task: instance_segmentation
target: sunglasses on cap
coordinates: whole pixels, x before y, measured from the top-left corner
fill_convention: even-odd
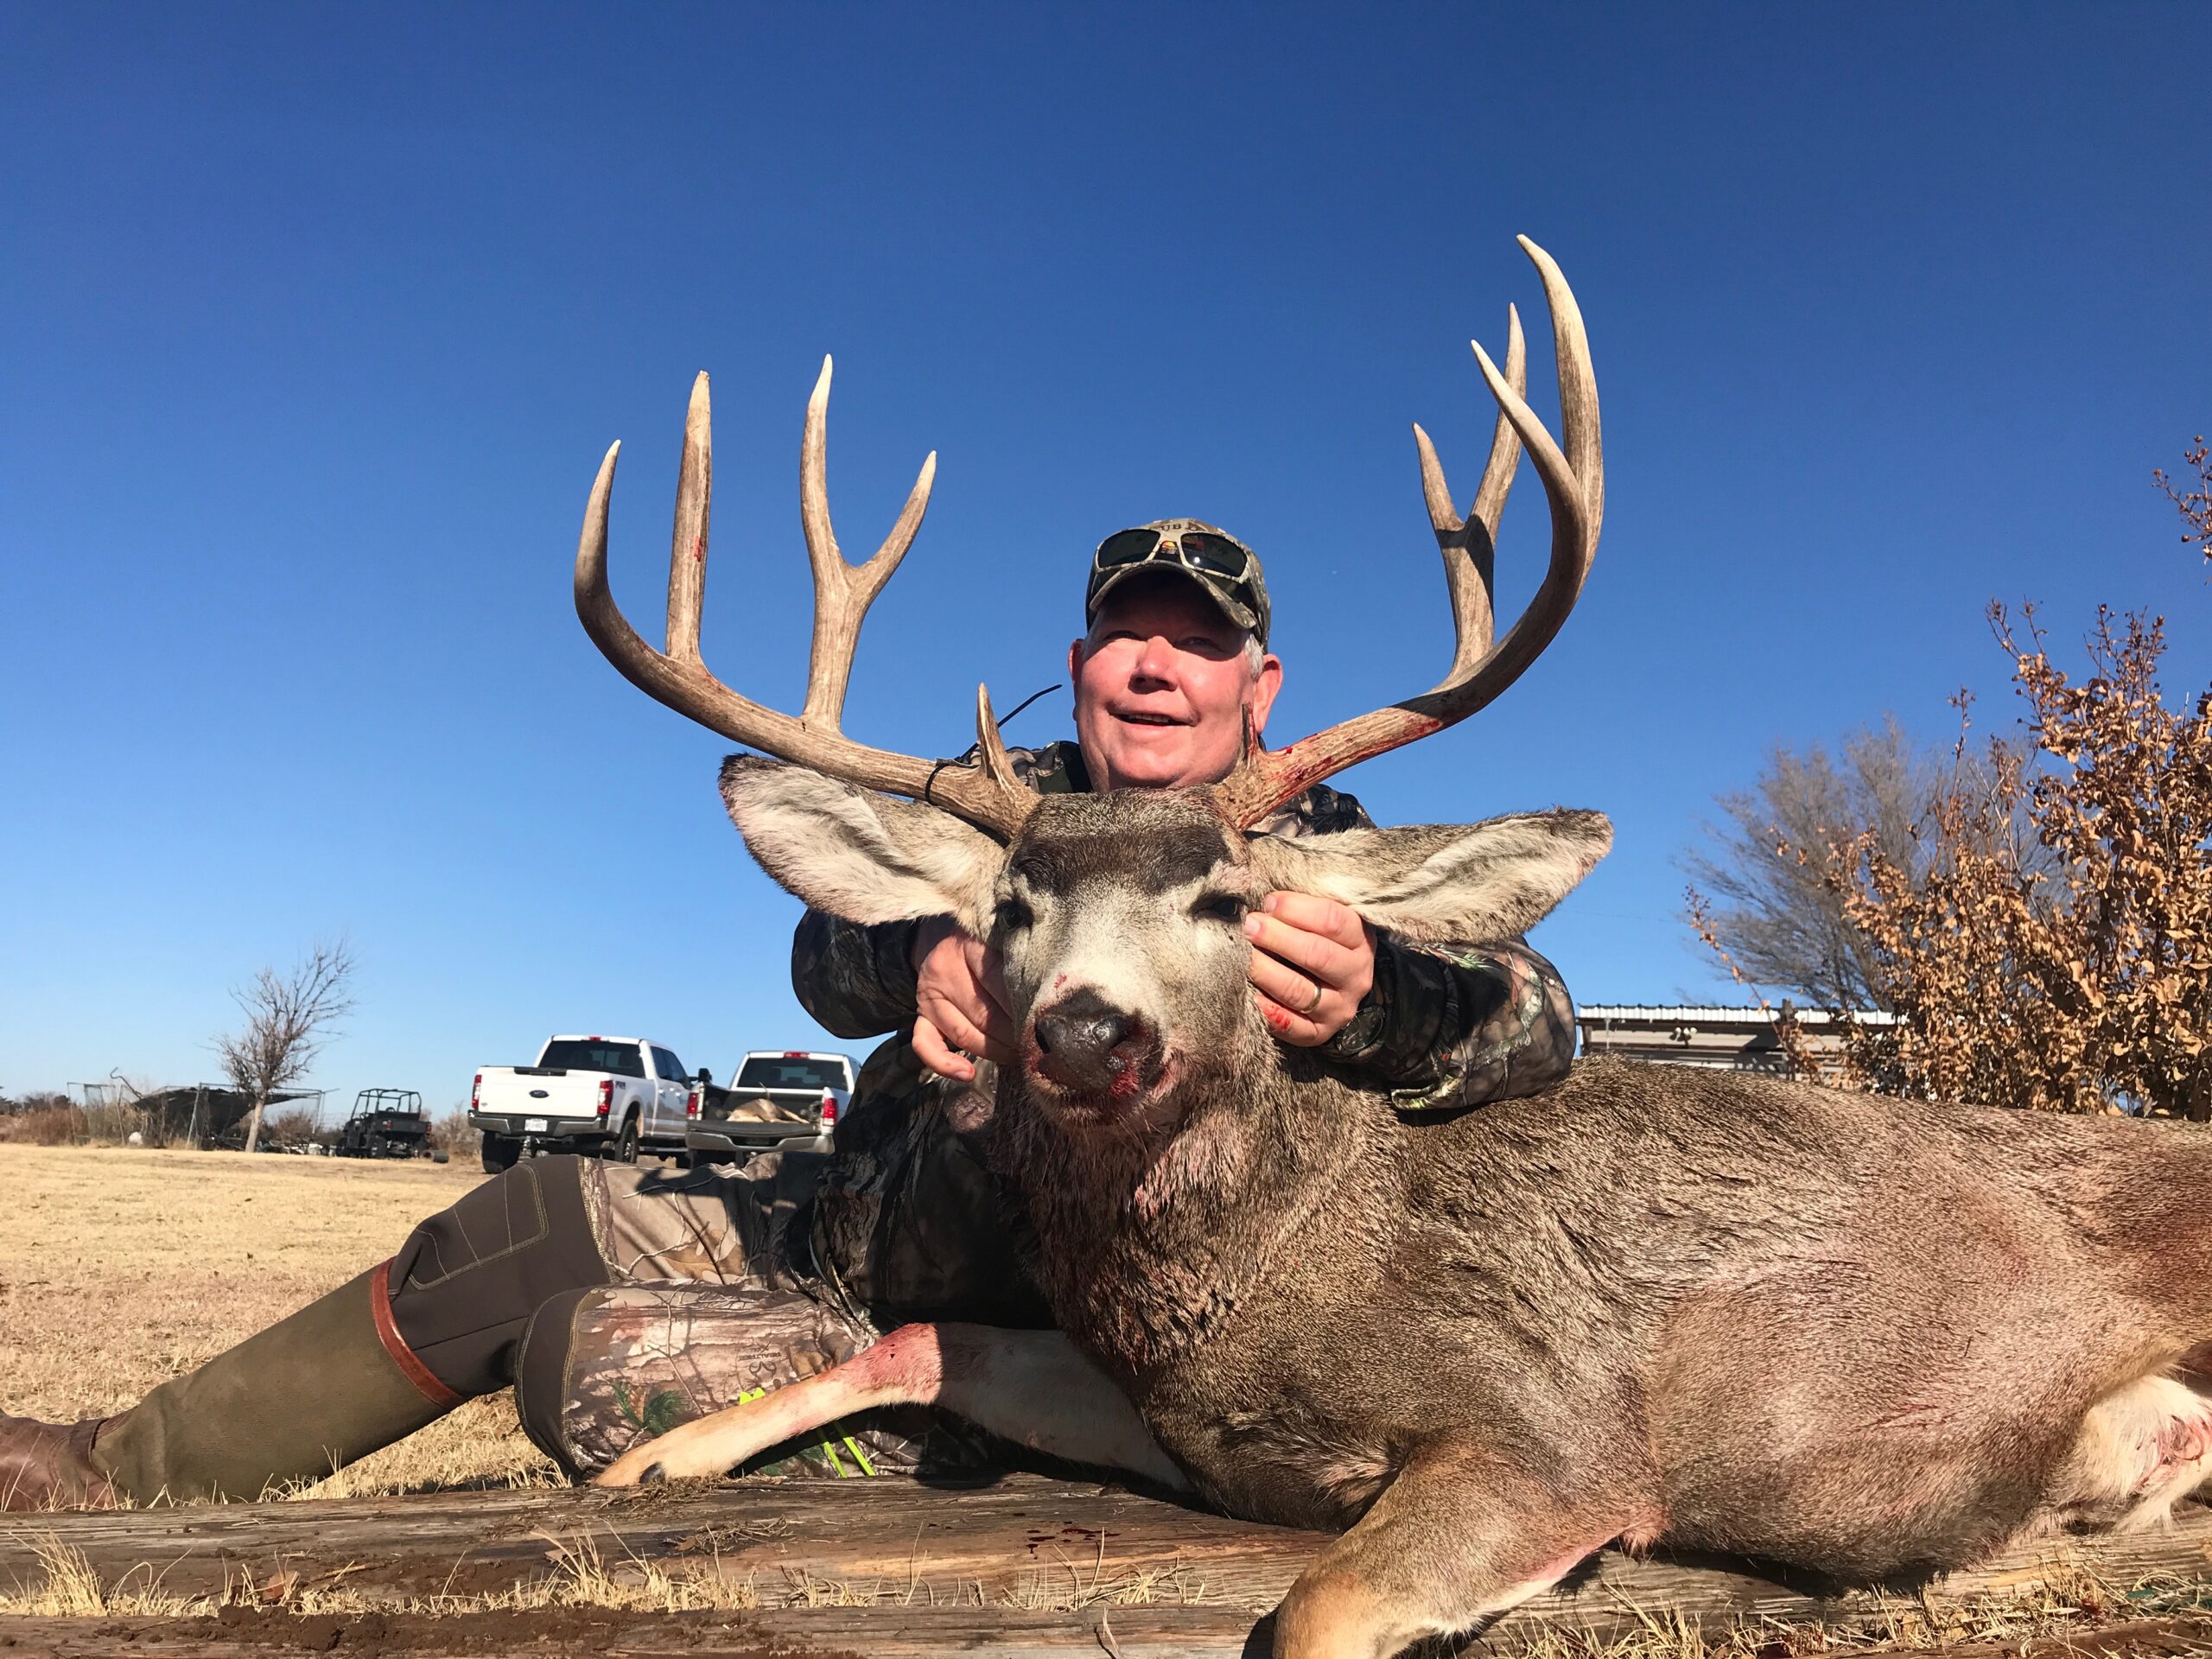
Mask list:
[[[1094,555],[1093,579],[1130,566],[1158,561],[1175,563],[1188,569],[1238,583],[1244,582],[1251,568],[1254,555],[1240,543],[1221,532],[1193,530],[1173,532],[1151,528],[1138,528],[1116,532],[1100,543]]]
[[[1222,532],[1194,529],[1173,531],[1141,527],[1119,531],[1107,537],[1096,550],[1086,598],[1095,596],[1103,583],[1120,572],[1147,563],[1173,564],[1209,582],[1219,590],[1224,588],[1247,609],[1263,617],[1264,605],[1249,580],[1255,563],[1255,555],[1241,543]]]

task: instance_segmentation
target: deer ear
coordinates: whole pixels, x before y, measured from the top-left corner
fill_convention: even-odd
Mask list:
[[[1503,817],[1470,826],[1416,826],[1354,830],[1296,840],[1260,836],[1250,844],[1255,868],[1274,887],[1336,899],[1376,925],[1412,939],[1471,944],[1495,942],[1518,936],[1543,918],[1611,847],[1611,826],[1601,812],[1556,809],[1547,812]]]
[[[855,923],[873,924],[948,914],[977,938],[987,932],[992,893],[1004,858],[1003,849],[981,832],[937,808],[892,799],[784,761],[738,754],[725,760],[719,784],[727,809],[752,854],[773,880],[811,906]]]

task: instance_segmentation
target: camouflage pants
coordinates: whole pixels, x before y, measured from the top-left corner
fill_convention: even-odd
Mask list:
[[[826,1154],[771,1152],[736,1166],[702,1164],[687,1170],[661,1169],[582,1160],[579,1170],[584,1206],[597,1248],[614,1282],[700,1283],[737,1288],[790,1289],[798,1285],[811,1253],[799,1227],[829,1160]]]
[[[824,1370],[870,1346],[880,1333],[813,1269],[810,1244],[799,1226],[826,1160],[820,1154],[766,1154],[734,1170],[710,1167],[670,1173],[588,1161],[580,1166],[586,1211],[613,1283],[562,1294],[537,1310],[523,1340],[516,1377],[517,1406],[531,1440],[575,1477],[601,1471],[641,1440]],[[922,1409],[868,1412],[804,1441],[766,1452],[741,1471],[841,1478],[979,1466],[988,1460],[981,1441]]]

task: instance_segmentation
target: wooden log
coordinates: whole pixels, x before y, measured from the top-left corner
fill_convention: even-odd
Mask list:
[[[103,1585],[191,1597],[273,1582],[336,1589],[393,1605],[429,1595],[487,1593],[561,1576],[586,1558],[616,1579],[705,1575],[747,1586],[767,1609],[812,1615],[834,1610],[777,1604],[869,1597],[877,1605],[836,1609],[885,1632],[965,1618],[975,1629],[942,1649],[1011,1655],[1095,1624],[1099,1607],[1016,1617],[1019,1607],[1100,1602],[1118,1595],[1194,1605],[1113,1608],[1116,1630],[1126,1611],[1139,1634],[1171,1612],[1160,1639],[1192,1653],[1237,1653],[1258,1615],[1273,1605],[1324,1540],[1318,1535],[1236,1522],[1115,1488],[1011,1475],[985,1486],[951,1488],[901,1480],[691,1483],[617,1493],[560,1491],[437,1493],[400,1498],[227,1505],[13,1517],[0,1541],[0,1586],[31,1586],[44,1575],[36,1549],[48,1541],[78,1552]],[[1882,1604],[1738,1563],[1633,1559],[1609,1551],[1498,1627],[1500,1636],[1541,1623],[1604,1631],[1656,1616],[1722,1627],[1740,1619],[1864,1623]],[[2212,1581],[2212,1511],[2192,1508],[2173,1528],[2035,1548],[1945,1580],[1929,1593],[1940,1601],[2026,1591],[2049,1578],[2084,1571],[2124,1586],[2156,1573]],[[881,1634],[856,1650],[886,1652]]]
[[[1248,1621],[1230,1608],[1118,1605],[1072,1614],[980,1609],[791,1608],[734,1613],[636,1613],[585,1608],[442,1615],[374,1612],[359,1616],[296,1616],[228,1610],[226,1618],[29,1618],[0,1621],[0,1651],[11,1659],[115,1659],[118,1654],[196,1659],[277,1659],[284,1654],[332,1654],[339,1659],[480,1659],[493,1654],[525,1653],[536,1659],[932,1659],[940,1654],[983,1654],[999,1659],[1185,1659],[1190,1656],[1253,1654]],[[2017,1641],[1946,1646],[1942,1659],[2173,1659],[2212,1652],[2212,1620],[2176,1617]],[[1850,1649],[1851,1659],[1928,1659],[1931,1649]]]
[[[489,1655],[524,1654],[537,1659],[930,1659],[945,1654],[982,1654],[996,1659],[1184,1659],[1190,1655],[1241,1654],[1252,1620],[1229,1608],[1121,1607],[1077,1614],[994,1609],[819,1607],[726,1613],[642,1613],[570,1609],[447,1615],[374,1613],[363,1617],[260,1615],[230,1618],[34,1618],[0,1620],[0,1652],[10,1659],[118,1659],[118,1656],[191,1656],[191,1659],[273,1659],[305,1653],[414,1659],[484,1659]]]
[[[809,1583],[825,1580],[937,1600],[1029,1595],[1179,1567],[1217,1601],[1270,1605],[1323,1541],[1320,1535],[1251,1525],[1109,1488],[1012,1476],[986,1487],[944,1488],[910,1481],[686,1483],[617,1493],[555,1491],[434,1494],[401,1498],[207,1506],[28,1516],[0,1544],[0,1585],[36,1578],[34,1545],[42,1535],[79,1552],[106,1585],[154,1572],[168,1594],[207,1594],[250,1576],[257,1583],[287,1572],[392,1598],[490,1591],[560,1574],[563,1558],[585,1549],[618,1574],[650,1562],[665,1570],[752,1582],[767,1600],[803,1596]]]

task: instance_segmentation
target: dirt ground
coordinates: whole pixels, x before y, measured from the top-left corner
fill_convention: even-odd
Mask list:
[[[63,1420],[113,1411],[392,1254],[417,1220],[452,1202],[484,1176],[456,1165],[99,1147],[0,1147],[0,1185],[9,1216],[0,1232],[0,1410]],[[479,1401],[302,1494],[319,1497],[379,1494],[468,1483],[537,1485],[556,1479],[552,1466],[522,1437],[506,1393]]]

